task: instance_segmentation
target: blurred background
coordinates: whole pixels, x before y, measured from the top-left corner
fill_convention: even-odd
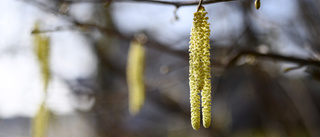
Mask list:
[[[207,129],[202,127],[196,131],[192,129],[190,119],[188,74],[188,45],[193,15],[196,10],[196,5],[183,6],[184,3],[197,2],[192,0],[167,0],[168,4],[159,3],[158,1],[128,0],[0,0],[0,137],[31,137],[31,121],[39,108],[44,95],[39,64],[33,49],[32,32],[36,22],[40,22],[40,33],[51,38],[50,67],[52,75],[49,86],[48,94],[45,98],[51,114],[48,132],[48,137],[212,137],[320,137],[320,65],[319,61],[320,57],[320,0],[261,0],[261,8],[257,11],[254,6],[254,0],[239,0],[224,2],[215,2],[203,5],[207,10],[211,29],[212,79],[212,126]],[[126,81],[126,67],[128,48],[132,39],[138,34],[146,36],[146,62],[145,73],[146,101],[140,112],[132,117],[128,110],[128,91]]]

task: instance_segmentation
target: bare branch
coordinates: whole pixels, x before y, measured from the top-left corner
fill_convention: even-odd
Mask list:
[[[58,15],[60,15],[67,20],[68,20],[73,23],[74,23],[74,27],[70,26],[66,27],[59,27],[53,30],[44,30],[37,32],[32,32],[35,33],[41,33],[52,32],[71,29],[82,28],[95,28],[108,35],[114,36],[125,40],[130,40],[133,38],[125,36],[118,32],[110,29],[105,28],[101,26],[95,24],[85,23],[80,23],[70,16],[63,14],[60,13],[38,2],[37,2],[30,0],[24,0],[28,2],[32,2],[37,6],[42,7],[43,10],[48,10],[48,12],[54,13]],[[245,55],[252,55],[256,57],[283,61],[297,63],[297,64],[302,66],[309,65],[314,65],[312,66],[320,67],[320,61],[308,59],[304,59],[295,57],[290,57],[272,53],[264,54],[260,53],[256,51],[248,50],[240,50],[225,66],[228,68],[235,64],[236,61],[241,57]],[[154,40],[149,40],[145,43],[151,48],[153,48],[175,56],[181,57],[184,59],[188,60],[188,53],[186,52],[176,50],[169,48],[170,46],[163,45],[159,43]],[[198,1],[194,2],[169,2],[165,1],[147,0],[129,0],[132,1],[139,1],[143,2],[145,1],[157,3],[162,3],[176,5],[195,5],[199,4]],[[233,1],[231,0],[213,0],[209,1],[203,1],[202,5],[203,4],[205,4],[226,1]],[[225,64],[220,61],[216,60],[212,60],[214,66],[221,66]],[[83,0],[79,0],[81,1],[76,1],[79,2],[86,2]],[[128,1],[126,0],[117,0],[117,2],[120,1]],[[103,2],[101,1],[95,1],[98,2]],[[111,0],[106,0],[109,1]]]
[[[197,8],[197,13],[202,5],[203,1],[203,0],[200,0]]]
[[[199,1],[178,1],[180,2],[174,1],[169,1],[151,0],[64,0],[64,2],[71,3],[88,3],[86,2],[93,3],[102,3],[119,2],[141,2],[157,4],[173,5],[177,7],[183,6],[187,6],[198,5],[199,3]],[[220,2],[235,1],[237,0],[205,0],[207,1],[203,1],[202,4],[211,4]]]
[[[231,59],[228,64],[227,67],[228,68],[235,64],[236,61],[241,57],[245,55],[252,55],[256,57],[262,58],[271,59],[282,61],[296,63],[299,65],[303,66],[306,65],[311,65],[315,66],[320,67],[320,61],[313,60],[309,59],[305,59],[294,57],[290,57],[277,54],[271,53],[265,54],[259,53],[255,51],[247,50],[241,50],[243,51],[239,51],[238,54]]]

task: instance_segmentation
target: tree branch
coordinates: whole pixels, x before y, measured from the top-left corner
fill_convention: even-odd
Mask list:
[[[287,62],[291,62],[296,63],[303,66],[304,65],[311,65],[315,66],[320,67],[320,61],[313,60],[309,59],[305,59],[294,57],[290,57],[277,54],[271,53],[265,54],[259,53],[255,51],[249,50],[242,50],[238,52],[238,54],[231,59],[227,65],[227,69],[228,68],[235,64],[236,61],[241,57],[245,55],[252,55],[256,57],[270,59],[278,60]]]
[[[320,67],[320,61],[313,60],[309,59],[305,59],[294,57],[290,57],[272,53],[264,54],[256,52],[258,51],[246,50],[240,50],[233,58],[226,64],[226,68],[228,68],[235,64],[236,61],[241,57],[245,55],[253,55],[253,56],[262,58],[278,60],[283,61],[296,63],[301,66],[306,65],[312,65],[318,67]],[[30,0],[26,0],[24,1],[32,2],[36,5],[41,7],[45,10],[46,8],[49,12],[54,13],[60,15],[67,20],[75,24],[75,27],[70,26],[68,27],[62,27],[58,28],[55,30],[48,30],[36,32],[32,32],[35,33],[51,32],[71,29],[80,28],[84,27],[89,28],[93,28],[97,29],[106,34],[130,41],[132,37],[125,36],[120,33],[116,31],[105,28],[95,24],[85,23],[80,23],[78,22],[73,18],[67,15],[63,14],[60,13],[41,4],[41,3]],[[180,57],[186,60],[188,60],[188,54],[187,52],[175,50],[171,48],[168,47],[170,46],[163,45],[159,43],[154,40],[149,40],[145,43],[148,47],[156,49],[175,56]],[[132,1],[139,1],[144,2],[142,1],[165,3],[175,5],[187,5],[188,3],[188,2],[169,2],[165,1],[147,0],[129,0]],[[203,4],[205,4],[226,1],[233,1],[231,0],[213,0],[209,1],[203,1],[202,5]],[[211,59],[211,62],[212,60],[214,66],[221,66],[225,64],[220,61]],[[197,5],[198,1],[194,2],[189,2],[189,3],[190,4]],[[76,2],[81,2],[81,1],[85,2],[84,0],[81,0]],[[119,1],[126,1],[124,0],[116,0]],[[111,0],[106,0],[109,1]]]
[[[174,1],[169,1],[151,0],[64,0],[64,2],[71,3],[88,3],[86,2],[93,3],[102,3],[119,2],[141,2],[157,4],[172,5],[177,6],[175,7],[186,6],[198,5],[199,3],[199,1],[178,1],[180,2]],[[205,0],[207,1],[203,1],[202,4],[211,4],[220,2],[235,1],[237,0]]]

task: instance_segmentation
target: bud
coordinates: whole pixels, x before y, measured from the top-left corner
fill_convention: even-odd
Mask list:
[[[255,3],[255,8],[258,10],[260,7],[260,0],[256,0]]]

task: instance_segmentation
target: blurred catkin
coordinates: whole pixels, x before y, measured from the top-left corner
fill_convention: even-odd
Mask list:
[[[32,124],[32,137],[45,137],[47,136],[48,122],[49,124],[50,113],[46,106],[44,102],[43,102],[40,107],[35,117],[34,119],[33,117]]]
[[[129,112],[133,115],[137,114],[140,110],[143,104],[144,104],[145,96],[144,76],[145,56],[145,49],[143,45],[139,41],[135,40],[131,41],[131,42],[128,54],[127,65],[127,79],[129,99]]]
[[[210,25],[207,21],[209,17],[206,17],[207,13],[204,8],[205,7],[200,6],[199,10],[194,13],[193,26],[191,31],[191,35],[189,44],[189,58],[190,56],[189,65],[190,65],[189,72],[190,99],[191,109],[191,119],[192,127],[196,130],[200,128],[200,91],[201,93],[202,106],[203,126],[207,128],[211,123],[211,76],[210,71],[211,73],[210,64],[210,38],[209,40],[210,32],[209,25]]]
[[[34,33],[34,42],[35,48],[34,46],[35,53],[38,59],[39,64],[40,64],[42,80],[44,81],[44,91],[46,91],[48,86],[49,81],[51,76],[50,69],[49,57],[50,55],[50,41],[49,37],[44,36],[39,34],[40,33],[36,33],[35,35]],[[38,32],[38,26],[36,23],[36,26],[35,31]]]
[[[45,98],[46,98],[49,81],[51,76],[50,69],[49,57],[50,55],[50,41],[49,37],[44,36],[38,33],[34,33],[34,49],[40,66],[41,74],[42,79],[44,84],[44,88],[43,89]],[[45,99],[43,99],[43,100],[40,107],[32,121],[32,137],[43,137],[47,136],[48,123],[50,115],[49,111],[46,106]],[[38,31],[39,27],[39,23],[36,23],[34,32],[40,32]]]

